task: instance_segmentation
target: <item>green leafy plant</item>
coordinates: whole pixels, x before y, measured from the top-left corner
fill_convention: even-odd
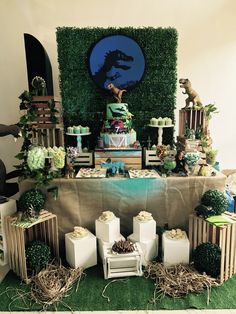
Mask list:
[[[218,150],[214,149],[210,147],[206,147],[205,146],[204,151],[206,154],[206,162],[211,165],[214,165],[216,161],[216,155],[217,157]]]
[[[218,113],[220,111],[216,111],[218,110],[216,106],[213,104],[209,104],[205,106],[204,105],[203,110],[204,110],[206,119],[209,120],[212,118],[212,114],[214,113]]]
[[[37,189],[30,189],[21,194],[21,195],[18,202],[18,206],[20,211],[25,212],[30,211],[28,210],[33,210],[37,213],[39,213],[44,207],[46,201],[46,197],[41,190]]]
[[[193,253],[193,259],[194,267],[200,272],[204,272],[208,275],[215,277],[217,277],[220,273],[221,252],[221,250],[219,246],[215,244],[209,243],[211,242],[205,242],[207,243],[203,243],[196,247],[196,248]]]
[[[31,271],[35,271],[38,272],[49,263],[52,257],[51,250],[49,246],[43,242],[39,241],[32,241],[26,248],[26,260],[27,266]]]
[[[210,189],[204,193],[201,199],[201,204],[205,205],[206,206],[210,206],[212,209],[212,215],[219,215],[226,211],[226,210],[228,206],[228,202],[226,197],[224,193],[218,190],[214,189]]]

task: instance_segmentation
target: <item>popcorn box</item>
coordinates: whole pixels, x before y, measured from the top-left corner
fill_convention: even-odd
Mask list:
[[[116,241],[120,236],[120,219],[116,217],[110,221],[107,222],[98,220],[98,218],[95,222],[95,230],[96,236],[97,238],[109,243]]]
[[[84,269],[87,268],[91,267],[97,264],[97,247],[96,238],[91,232],[87,232],[89,233],[84,237],[78,238],[72,236],[72,233],[69,233],[65,234],[66,259],[69,265],[73,268],[83,267]]]
[[[158,251],[159,237],[157,234],[156,237],[153,239],[140,242],[138,242],[142,250],[143,254],[142,259],[142,265],[145,266],[146,266],[149,261],[151,261],[158,256]],[[127,239],[134,243],[136,243],[137,241],[134,235],[135,234],[130,234]]]
[[[102,258],[103,267],[104,275],[104,279],[132,276],[142,276],[143,272],[142,271],[142,251],[141,247],[139,243],[135,243],[135,250],[130,253],[120,254],[116,254],[111,251],[113,243],[106,243],[99,240],[99,246],[101,251],[100,254]]]
[[[141,242],[151,240],[156,238],[156,222],[155,220],[143,221],[138,220],[136,217],[133,217],[133,237],[134,237],[136,241]]]
[[[186,232],[182,232],[184,233],[184,237],[180,239],[172,239],[167,236],[168,232],[169,231],[167,231],[163,233],[162,238],[162,244],[163,262],[166,267],[171,266],[179,264],[189,264],[190,247],[190,243],[188,238]]]

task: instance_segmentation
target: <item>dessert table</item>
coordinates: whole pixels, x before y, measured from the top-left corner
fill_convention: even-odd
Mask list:
[[[220,173],[213,177],[202,177],[198,176],[182,177],[152,178],[108,178],[56,179],[52,182],[51,186],[58,186],[58,198],[55,200],[52,193],[47,193],[46,209],[50,211],[58,216],[59,236],[62,248],[64,243],[64,234],[72,231],[74,226],[80,226],[85,227],[94,233],[95,225],[95,221],[100,215],[102,211],[110,210],[114,212],[116,216],[120,218],[121,226],[121,233],[126,236],[132,233],[132,217],[138,214],[142,209],[152,213],[154,218],[157,222],[157,226],[163,226],[167,223],[170,228],[178,227],[187,230],[188,226],[188,217],[199,203],[200,199],[204,192],[211,188],[215,188],[224,191],[226,176]],[[33,180],[25,180],[20,183],[20,194],[33,186]]]

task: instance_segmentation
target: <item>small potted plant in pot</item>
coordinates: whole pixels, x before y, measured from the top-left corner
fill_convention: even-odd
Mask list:
[[[216,162],[216,158],[218,151],[216,149],[210,148],[205,148],[204,150],[206,154],[206,160],[207,164],[214,166]]]

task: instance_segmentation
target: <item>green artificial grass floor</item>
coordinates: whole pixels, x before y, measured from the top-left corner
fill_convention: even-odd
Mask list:
[[[190,294],[185,297],[177,299],[173,299],[169,297],[164,297],[154,305],[149,301],[153,298],[154,285],[154,281],[143,277],[136,277],[122,278],[125,280],[113,282],[106,288],[105,295],[111,299],[109,303],[106,298],[101,297],[104,287],[113,279],[104,280],[103,276],[102,265],[85,270],[86,275],[81,279],[78,290],[76,291],[77,283],[60,302],[47,308],[48,311],[62,311],[69,310],[86,311],[127,310],[156,310],[160,309],[173,310],[178,310],[191,308],[202,309],[236,309],[236,275],[219,287],[212,288],[211,295],[211,299],[209,305],[207,305],[207,289],[199,294]],[[0,311],[37,311],[43,308],[42,306],[29,301],[27,293],[30,289],[30,285],[23,284],[20,280],[13,272],[10,271],[0,286]],[[21,297],[25,293],[24,298]]]

